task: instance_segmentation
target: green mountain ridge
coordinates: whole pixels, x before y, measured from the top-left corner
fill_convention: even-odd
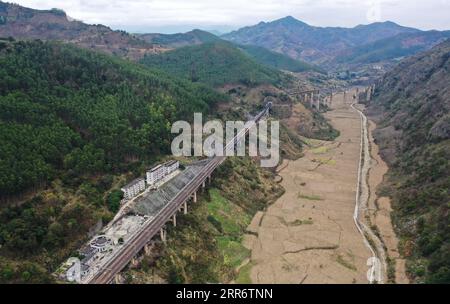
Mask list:
[[[401,238],[400,250],[407,259],[407,270],[414,283],[450,283],[450,177],[450,93],[449,89],[450,77],[450,41],[447,41],[430,50],[403,61],[383,78],[378,85],[374,100],[369,106],[369,113],[377,120],[378,128],[374,134],[382,155],[390,166],[383,195],[391,196],[394,210],[393,217],[395,226]]]
[[[428,32],[411,33],[401,34],[358,47],[353,48],[336,57],[335,61],[338,63],[374,63],[386,60],[392,60],[403,57],[411,56],[427,50],[449,38],[450,38],[450,31],[438,32],[440,31],[426,31]]]
[[[235,45],[240,49],[259,63],[274,68],[293,72],[316,71],[321,71],[319,68],[301,61],[289,57],[283,54],[271,51],[265,48],[252,45]],[[194,30],[186,33],[168,34],[145,34],[138,36],[141,38],[150,43],[160,44],[161,46],[169,48],[177,48],[208,43],[226,43],[224,40],[208,32],[200,30]]]
[[[151,34],[143,34],[139,35],[140,38],[150,43],[159,44],[165,47],[173,48],[177,48],[191,45],[195,45],[212,42],[216,42],[221,40],[220,38],[208,32],[197,29],[191,31],[186,33],[168,34],[157,34],[159,33]]]
[[[293,59],[283,54],[271,51],[265,48],[251,45],[241,45],[237,46],[258,62],[277,69],[284,70],[292,72],[297,72],[314,71],[323,73],[323,70],[316,66],[307,63],[302,61]]]
[[[249,56],[228,42],[220,42],[208,43],[180,48],[157,55],[148,55],[140,62],[147,66],[163,70],[168,73],[191,81],[204,83],[214,87],[221,86],[227,84],[235,84],[239,83],[249,85],[256,85],[266,83],[276,84],[280,82],[285,76],[280,72],[272,68],[264,66],[258,63]]]

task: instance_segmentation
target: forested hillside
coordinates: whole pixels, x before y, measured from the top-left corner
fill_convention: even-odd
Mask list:
[[[117,170],[126,166],[127,160],[146,159],[167,151],[170,147],[170,123],[181,117],[190,117],[194,111],[207,111],[209,106],[221,97],[213,91],[191,83],[173,79],[160,72],[154,71],[114,58],[56,43],[28,42],[4,42],[0,43],[0,173],[0,192],[2,197],[16,194],[28,189],[44,184],[52,179],[58,170],[77,176]]]
[[[425,51],[442,42],[449,38],[450,38],[450,31],[445,31],[441,32],[437,31],[425,31],[427,32],[408,33],[400,34],[396,36],[376,41],[372,43],[356,47],[346,51],[341,55],[334,59],[335,63],[374,63],[387,60],[391,60],[416,54],[422,51]]]
[[[280,71],[259,64],[243,52],[227,42],[217,42],[215,43],[207,43],[200,45],[184,47],[158,55],[147,55],[141,62],[150,67],[155,67],[172,74],[194,82],[201,82],[215,87],[227,84],[236,84],[255,85],[265,83],[270,83],[275,84],[280,82],[284,77]]]
[[[170,34],[160,34],[156,33],[152,34],[143,34],[139,35],[140,38],[150,43],[154,44],[158,44],[165,47],[172,48],[177,48],[192,45],[197,45],[205,43],[214,42],[220,41],[221,39],[213,34],[200,30],[196,29],[189,32],[184,33]]]
[[[427,52],[423,53],[401,63],[384,77],[377,89],[374,102],[370,105],[370,112],[380,122],[375,137],[380,146],[382,155],[391,167],[388,175],[387,192],[393,199],[394,221],[401,238],[401,250],[408,260],[408,271],[411,278],[416,282],[441,283],[450,283],[450,277],[450,148],[450,40]]]
[[[119,187],[159,157],[170,151],[170,123],[181,118],[186,119],[195,111],[207,111],[214,102],[226,100],[226,97],[203,86],[175,79],[165,74],[116,58],[58,43],[0,41],[0,266],[0,283],[13,282],[39,283],[52,281],[51,274],[63,260],[76,254],[75,250],[85,241],[91,228],[108,222],[114,213],[121,198]],[[19,196],[22,202],[19,206],[12,204]]]
[[[240,48],[255,60],[260,63],[277,69],[289,71],[294,72],[317,71],[321,71],[319,68],[302,61],[294,59],[280,53],[274,52],[262,47],[251,45],[242,45],[238,47]]]
[[[302,72],[310,70],[317,70],[319,69],[305,62],[293,59],[283,54],[271,51],[265,48],[253,45],[238,45],[238,48],[242,50],[257,62],[277,69],[295,72]],[[225,41],[210,33],[200,30],[194,30],[186,33],[168,34],[143,34],[138,36],[141,38],[150,43],[158,44],[164,47],[171,48],[178,48],[188,46],[199,45],[207,43],[225,43]]]

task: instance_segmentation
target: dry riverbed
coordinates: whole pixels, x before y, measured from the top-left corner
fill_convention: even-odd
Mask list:
[[[288,283],[292,284],[335,283],[367,283],[367,260],[372,256],[353,220],[358,172],[361,136],[361,122],[359,113],[350,107],[352,100],[345,101],[342,93],[334,97],[332,110],[326,114],[332,125],[342,133],[334,142],[310,140],[310,147],[305,150],[305,156],[297,161],[286,161],[280,168],[281,183],[287,192],[264,212],[258,213],[248,228],[249,234],[245,236],[243,244],[252,251],[246,270],[252,283]],[[389,243],[388,251],[393,252],[397,245],[390,220],[389,210],[385,211],[380,208],[380,212],[371,212],[374,222],[384,227],[379,229],[380,233],[391,237],[389,241],[383,240],[385,244]],[[383,168],[376,172],[376,178],[369,177],[369,185],[371,189],[380,183],[385,172]],[[374,206],[383,201],[372,196],[368,206]]]

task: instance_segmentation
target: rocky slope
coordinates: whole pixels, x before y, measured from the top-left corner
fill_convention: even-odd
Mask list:
[[[0,37],[13,37],[17,39],[29,39],[56,40],[73,43],[84,48],[92,49],[132,59],[138,59],[149,53],[158,53],[161,49],[132,35],[122,31],[114,31],[107,27],[102,25],[89,25],[73,19],[66,15],[64,11],[56,9],[48,10],[36,10],[20,6],[15,4],[5,3],[0,1]]]
[[[375,94],[375,98],[369,107],[370,113],[378,123],[378,129],[375,133],[375,137],[380,147],[382,155],[390,166],[386,186],[382,192],[391,196],[394,209],[394,222],[401,237],[401,251],[408,259],[407,267],[409,275],[415,282],[450,283],[450,219],[449,215],[450,161],[450,41],[446,41],[429,51],[418,55],[402,62],[381,80]]]

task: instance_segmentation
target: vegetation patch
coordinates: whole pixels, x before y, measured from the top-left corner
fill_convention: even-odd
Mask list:
[[[251,276],[251,270],[254,265],[253,261],[248,263],[241,268],[237,277],[235,281],[238,284],[250,284],[252,283]]]
[[[324,199],[319,196],[315,195],[308,195],[300,193],[299,193],[297,197],[300,199],[304,199],[312,201],[321,201]]]
[[[341,254],[337,255],[336,260],[339,264],[350,270],[354,271],[358,271],[357,270],[356,266],[352,263],[346,260]]]
[[[329,150],[330,149],[326,146],[322,146],[311,150],[311,154],[312,153],[316,155],[322,154],[326,154]]]
[[[329,165],[333,166],[336,165],[336,160],[335,160],[331,158],[327,159],[321,158],[316,158],[318,159],[313,159],[312,162],[314,163],[318,163],[320,166],[325,165]]]
[[[222,254],[224,258],[224,264],[231,267],[236,268],[240,266],[246,258],[249,258],[251,251],[243,246],[241,243],[241,239],[236,239],[229,237],[217,237],[218,244],[218,248]]]
[[[296,226],[309,225],[313,225],[314,223],[311,219],[305,220],[298,220],[300,219],[297,220],[293,222],[289,223],[289,226]]]

